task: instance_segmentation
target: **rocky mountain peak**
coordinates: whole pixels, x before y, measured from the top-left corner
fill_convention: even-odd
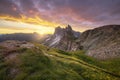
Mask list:
[[[64,35],[72,35],[77,34],[74,32],[77,32],[71,29],[73,28],[69,25],[68,25],[64,28],[59,27],[61,26],[56,27],[55,30],[54,35],[57,35],[55,34],[63,36]]]
[[[68,31],[72,31],[72,29],[70,25],[68,23],[68,25],[65,29]]]
[[[55,34],[59,34],[63,33],[64,29],[59,26],[55,28],[54,36]]]
[[[51,37],[46,40],[45,44],[51,47],[55,47],[60,49],[63,50],[69,50],[73,47],[70,47],[74,44],[74,40],[76,40],[80,35],[80,33],[73,30],[72,29],[72,28],[69,24],[66,28],[62,28],[59,26],[55,28],[55,32],[54,33]]]
[[[55,28],[55,31],[58,31],[62,29],[59,25],[58,27]]]

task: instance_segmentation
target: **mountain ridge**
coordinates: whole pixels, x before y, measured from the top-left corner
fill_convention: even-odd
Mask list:
[[[119,50],[120,46],[119,47],[120,43],[120,25],[107,25],[93,29],[85,31],[79,35],[76,39],[71,39],[69,38],[74,38],[72,33],[71,35],[72,30],[71,26],[68,25],[68,27],[64,28],[69,31],[67,32],[70,34],[64,34],[64,29],[61,29],[60,27],[56,28],[55,33],[54,33],[52,38],[50,39],[49,37],[49,42],[46,41],[46,43],[52,43],[52,42],[55,44],[51,44],[53,45],[52,47],[60,49],[65,51],[69,51],[84,50],[86,51],[86,55],[88,55],[94,57],[98,59],[102,59],[102,60],[111,58],[120,57],[120,48]],[[57,41],[58,34],[61,35],[66,35],[61,37],[64,37],[62,38],[58,38],[59,42],[57,44],[53,42],[55,42],[56,39]],[[60,32],[59,32],[56,30],[60,30]],[[66,43],[66,45],[62,45],[64,44]],[[59,40],[61,39],[62,41]],[[70,37],[71,36],[73,37]],[[49,47],[49,44],[48,45]]]
[[[83,49],[87,51],[86,54],[90,56],[94,57],[98,59],[106,59],[111,58],[120,57],[120,52],[119,54],[120,50],[120,45],[119,47],[120,43],[119,44],[120,40],[120,25],[106,25],[108,26],[104,26],[90,30],[83,32],[80,37],[78,42],[79,44],[79,46],[83,46]]]

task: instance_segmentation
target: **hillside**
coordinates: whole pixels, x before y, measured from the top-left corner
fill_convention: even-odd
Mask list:
[[[113,60],[109,61],[104,61],[104,62],[96,60],[92,58],[85,55],[84,56],[84,51],[67,52],[60,50],[52,48],[48,50],[48,47],[42,45],[37,43],[33,43],[21,41],[7,41],[0,43],[0,80],[119,80],[120,78],[120,62],[119,64],[120,59]],[[10,45],[11,47],[9,47]],[[11,45],[12,43],[12,46]]]
[[[83,50],[87,51],[86,54],[90,56],[95,57],[95,58],[104,60],[104,59],[119,58],[120,56],[120,25],[106,25],[108,26],[104,26],[97,28],[96,28],[92,30],[90,30],[83,32],[78,40],[78,47],[82,47],[83,49]]]

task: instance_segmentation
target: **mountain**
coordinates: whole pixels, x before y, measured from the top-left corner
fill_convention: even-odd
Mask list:
[[[55,28],[55,32],[54,33],[51,37],[47,38],[45,42],[43,43],[46,45],[50,47],[52,47],[67,51],[72,50],[74,50],[74,47],[73,47],[75,43],[75,39],[76,41],[80,36],[80,32],[77,32],[73,30],[72,29],[70,25],[69,25],[65,28],[63,28],[59,27]]]
[[[78,43],[78,49],[75,50],[79,50],[79,49],[81,46],[83,50],[85,50],[87,55],[92,56],[98,59],[102,59],[105,60],[103,59],[113,58],[120,57],[120,25],[108,25],[104,26],[101,27],[97,28],[96,28],[92,30],[88,30],[82,33],[81,34],[81,35],[77,43]]]
[[[25,41],[37,42],[41,42],[49,36],[51,35],[41,35],[37,33],[14,33],[12,34],[1,34],[0,37],[0,42],[8,40],[12,40]]]
[[[88,30],[80,34],[79,32],[73,31],[70,25],[69,24],[66,28],[62,28],[58,27],[55,29],[55,33],[51,37],[46,39],[45,44],[45,45],[56,48],[61,49],[59,50],[70,51],[83,50],[87,53],[85,54],[93,57],[94,57],[98,59],[105,60],[103,59],[115,58],[120,57],[120,25],[108,25],[100,27],[90,30]]]

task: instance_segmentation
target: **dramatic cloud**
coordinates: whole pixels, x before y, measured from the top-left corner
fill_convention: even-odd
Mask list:
[[[110,24],[119,24],[120,22],[120,0],[0,0],[0,14],[2,15],[6,15],[18,17],[22,17],[20,16],[23,15],[27,17],[32,18],[36,16],[40,17],[40,19],[53,23],[65,25],[69,24],[73,26],[74,28],[74,29],[84,30],[98,26]],[[47,26],[49,26],[48,24]],[[50,27],[52,27],[51,25]]]

